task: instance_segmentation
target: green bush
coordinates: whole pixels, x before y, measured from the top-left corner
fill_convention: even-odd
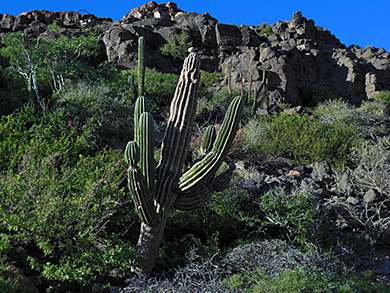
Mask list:
[[[244,132],[246,148],[251,151],[258,151],[274,155],[287,157],[294,160],[299,163],[306,164],[326,160],[336,168],[344,168],[348,162],[345,155],[351,147],[357,143],[358,134],[355,125],[346,125],[340,121],[335,121],[330,123],[313,118],[306,114],[300,114],[296,113],[289,115],[281,113],[273,117],[263,116],[251,121],[244,127]]]
[[[303,101],[306,102],[304,103],[313,106],[319,105],[317,104],[327,101],[336,100],[337,96],[333,93],[331,88],[327,86],[323,85],[321,86],[315,86],[311,88],[310,97],[307,101]]]
[[[388,104],[390,104],[390,91],[388,90],[384,90],[377,93],[372,96],[371,97],[371,98],[383,103]]]
[[[48,113],[44,116],[41,116],[30,107],[26,107],[14,114],[0,118],[0,171],[11,170],[15,170],[23,159],[23,157],[30,154],[37,157],[44,157],[54,153],[60,153],[63,161],[73,164],[78,160],[79,155],[84,155],[93,154],[96,150],[95,138],[91,134],[90,128],[88,126],[89,120],[84,124],[79,125],[77,121],[73,121],[68,113],[59,110]]]
[[[223,284],[227,285],[233,290],[239,290],[239,292],[268,293],[288,292],[293,293],[304,292],[308,293],[315,292],[363,292],[367,293],[374,292],[387,292],[388,288],[384,283],[372,282],[370,278],[372,272],[368,271],[361,277],[354,273],[350,272],[339,274],[313,276],[305,272],[303,269],[297,268],[298,269],[285,271],[281,275],[271,278],[262,271],[258,270],[250,272],[245,271],[239,274],[234,275],[228,279],[224,280]]]
[[[94,137],[99,148],[103,148],[107,146],[117,149],[123,149],[129,138],[133,136],[133,105],[125,95],[113,95],[110,87],[106,86],[102,83],[96,83],[92,85],[85,83],[80,83],[66,89],[62,96],[57,99],[57,108],[69,114],[69,120],[74,121],[82,125],[88,125],[88,129]]]
[[[279,34],[272,31],[273,25],[271,25],[267,27],[262,30],[259,34],[260,36],[264,34],[267,34],[268,36],[270,35]]]
[[[160,50],[164,55],[168,55],[177,58],[185,59],[187,57],[189,48],[192,47],[192,43],[193,42],[189,41],[189,37],[188,32],[184,31],[172,38],[168,38],[168,43],[162,46]]]
[[[209,99],[212,97],[212,93],[209,92],[209,88],[215,83],[220,81],[221,76],[219,73],[215,72],[210,73],[210,72],[205,71],[201,71],[201,85],[199,89],[199,98],[204,98]]]
[[[259,198],[257,202],[265,216],[265,220],[262,224],[262,226],[275,228],[282,231],[282,237],[285,237],[292,242],[306,249],[310,249],[307,243],[314,242],[317,232],[316,230],[320,219],[320,214],[316,209],[319,202],[313,195],[295,191],[293,192],[286,192],[283,188],[275,187],[275,188],[266,193]]]
[[[31,268],[38,270],[45,277],[52,280],[74,280],[83,285],[88,285],[100,275],[104,276],[113,268],[128,271],[134,256],[132,244],[120,236],[136,218],[133,206],[128,203],[128,197],[125,190],[125,167],[122,154],[116,150],[107,150],[99,151],[95,149],[94,138],[89,136],[88,125],[78,125],[76,121],[68,121],[68,113],[59,111],[53,112],[47,111],[45,116],[40,117],[29,108],[24,108],[19,112],[2,119],[0,123],[0,156],[1,160],[0,171],[0,229],[1,239],[0,260],[13,263],[13,250],[19,247],[34,247],[35,252],[29,259]]]

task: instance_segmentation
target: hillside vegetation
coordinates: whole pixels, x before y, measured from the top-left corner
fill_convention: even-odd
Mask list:
[[[49,38],[44,34],[38,38],[28,38],[21,33],[9,33],[2,40],[3,47],[0,52],[0,292],[20,292],[24,289],[42,292],[353,292],[388,292],[388,272],[364,264],[375,258],[379,259],[389,251],[390,141],[389,121],[390,91],[381,91],[356,106],[340,97],[326,96],[309,107],[298,107],[264,100],[253,114],[247,88],[242,94],[248,102],[233,146],[219,172],[229,169],[228,163],[235,163],[237,167],[228,190],[214,193],[211,200],[195,211],[173,210],[170,215],[153,275],[148,279],[131,273],[132,264],[137,258],[135,251],[140,225],[133,201],[129,195],[123,151],[134,135],[133,126],[134,103],[138,95],[137,69],[120,70],[107,62],[93,64],[90,57],[98,55],[99,39],[92,31],[85,36]],[[202,71],[198,111],[193,129],[190,154],[194,158],[199,157],[200,141],[207,126],[220,123],[231,100],[242,91],[237,87],[223,87],[211,92],[209,88],[223,80],[221,74]],[[156,122],[156,155],[157,159],[171,99],[179,76],[147,69],[145,75],[145,94]],[[54,33],[58,28],[54,24],[49,30]]]

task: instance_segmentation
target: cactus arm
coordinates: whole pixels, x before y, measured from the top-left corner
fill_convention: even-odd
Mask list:
[[[130,141],[127,145],[125,151],[125,162],[129,165],[128,172],[128,186],[129,190],[135,205],[136,211],[140,218],[142,222],[143,222],[150,226],[154,225],[157,219],[157,213],[156,213],[152,194],[149,189],[145,178],[142,173],[141,169],[137,165],[140,160],[140,150],[137,143],[134,141]]]
[[[216,138],[216,130],[214,126],[212,125],[211,125],[207,127],[203,137],[202,143],[200,149],[200,154],[203,155],[211,151]]]
[[[138,93],[139,97],[144,95],[144,91],[145,71],[145,39],[142,35],[138,40],[138,88]]]
[[[221,191],[225,190],[229,186],[235,165],[231,164],[228,170],[222,173],[213,179],[211,184],[205,184],[198,188],[191,188],[188,192],[182,193],[179,195],[175,203],[174,207],[178,209],[185,210],[193,210],[198,208],[211,198],[213,191]]]
[[[161,149],[161,158],[157,170],[157,200],[160,205],[160,207],[164,209],[173,205],[176,200],[176,195],[172,194],[172,185],[180,175],[186,157],[191,135],[196,110],[197,98],[200,81],[200,61],[196,53],[191,52],[184,62],[183,68],[180,77],[170,109],[170,116],[167,126]]]
[[[155,172],[156,164],[154,158],[155,132],[153,116],[149,112],[144,112],[141,116],[139,120],[139,136],[140,158],[139,165],[142,172],[146,179],[149,189],[152,194],[155,194]]]
[[[138,146],[140,142],[139,131],[139,120],[141,116],[144,112],[149,112],[149,104],[147,98],[143,97],[145,96],[141,96],[139,97],[138,97],[135,104],[134,113],[134,139],[138,144]]]
[[[183,174],[179,180],[178,187],[181,192],[186,192],[191,188],[196,187],[213,177],[227,154],[233,141],[238,128],[239,121],[240,121],[243,109],[243,97],[236,97],[231,103],[226,114],[225,119],[218,134],[215,142],[212,151],[205,156],[201,161],[193,165],[187,172]]]
[[[250,75],[249,87],[248,91],[248,95],[247,104],[251,104],[250,103],[252,99],[251,95],[252,89],[252,75]]]
[[[128,186],[131,195],[134,202],[136,211],[141,221],[149,226],[153,226],[157,220],[157,216],[156,209],[154,205],[153,196],[148,187],[145,177],[142,173],[141,169],[137,166],[133,167],[128,167]]]
[[[207,201],[211,198],[213,187],[206,184],[205,184],[200,187],[201,188],[191,190],[191,191],[180,195],[177,199],[174,206],[176,209],[185,210],[193,210],[200,207]]]

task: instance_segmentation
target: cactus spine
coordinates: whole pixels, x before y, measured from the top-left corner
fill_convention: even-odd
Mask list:
[[[207,168],[203,168],[201,164],[196,164],[187,172],[183,176],[182,172],[190,141],[194,119],[200,82],[200,61],[195,52],[191,52],[185,60],[178,84],[170,108],[170,115],[161,148],[161,158],[157,168],[153,157],[154,143],[154,131],[152,115],[148,111],[147,100],[143,97],[139,97],[136,103],[134,119],[135,129],[135,141],[128,143],[125,152],[125,159],[128,164],[129,189],[142,222],[140,235],[136,250],[143,259],[142,263],[132,269],[149,276],[158,255],[158,251],[170,210],[175,206],[187,210],[197,208],[210,198],[213,191],[226,188],[230,180],[232,169],[214,178],[215,173],[227,153],[235,135],[242,112],[243,102],[241,97],[235,98],[230,106],[224,122],[217,137],[215,139],[215,129],[209,128],[203,151],[207,153],[202,161]]]
[[[138,41],[138,89],[138,96],[144,96],[144,90],[145,70],[145,40],[143,36],[141,36]]]

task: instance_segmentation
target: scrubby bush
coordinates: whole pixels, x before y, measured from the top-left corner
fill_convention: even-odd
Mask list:
[[[313,118],[306,114],[300,114],[296,113],[289,115],[281,113],[273,117],[263,116],[253,119],[244,127],[244,136],[246,139],[246,148],[250,151],[258,151],[279,156],[284,156],[303,164],[326,160],[332,164],[334,168],[344,168],[348,162],[345,155],[351,147],[357,143],[358,134],[354,125],[346,125],[340,121],[336,121],[329,123]]]
[[[307,249],[311,248],[307,243],[315,242],[318,232],[321,215],[317,208],[320,201],[313,195],[304,193],[297,190],[289,192],[278,186],[258,198],[257,202],[265,217],[262,226],[278,230],[277,234],[281,235],[293,243]]]
[[[160,50],[164,55],[168,55],[173,57],[175,58],[179,58],[183,59],[187,57],[188,51],[189,48],[192,47],[192,43],[193,42],[189,41],[189,36],[187,31],[184,31],[172,38],[168,38],[168,43],[163,45]]]
[[[384,90],[377,93],[372,96],[371,97],[371,98],[383,103],[388,104],[390,104],[390,91],[386,90]]]
[[[47,111],[45,116],[40,116],[27,107],[16,113],[0,120],[0,234],[3,246],[0,250],[0,260],[9,263],[13,262],[14,251],[20,246],[28,250],[30,267],[36,270],[49,280],[73,280],[87,286],[100,275],[104,276],[112,269],[129,270],[134,255],[132,242],[126,241],[121,235],[136,218],[125,191],[125,168],[122,154],[116,150],[97,150],[87,124],[82,125],[68,119],[68,113],[59,111]],[[122,217],[116,218],[119,212]]]
[[[133,106],[126,96],[116,95],[112,95],[112,91],[110,87],[99,83],[92,85],[85,83],[80,83],[66,89],[62,96],[57,99],[57,108],[68,115],[73,124],[83,125],[87,124],[92,136],[94,136],[96,143],[99,148],[109,147],[117,149],[124,149],[125,145],[129,138],[133,136],[133,123],[132,119],[133,115]]]
[[[273,25],[271,25],[267,27],[262,30],[259,34],[260,36],[264,34],[267,34],[268,36],[270,35],[279,34],[272,31]]]

